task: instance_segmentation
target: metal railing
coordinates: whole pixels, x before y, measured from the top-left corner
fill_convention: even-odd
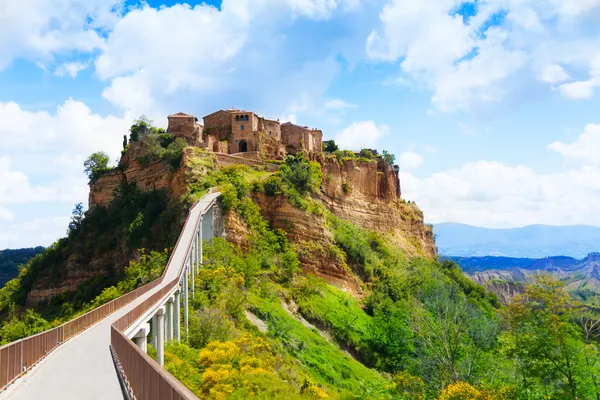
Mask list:
[[[68,340],[146,293],[158,285],[161,281],[157,280],[126,294],[59,326],[44,332],[12,342],[0,347],[0,392],[22,375],[28,371],[49,353]]]
[[[214,204],[214,199],[198,215],[197,219],[191,220],[194,208],[200,206],[200,202],[190,210],[184,226],[162,276],[156,280],[162,282],[169,269],[177,267],[170,264],[179,247],[187,245],[184,256],[176,277],[162,288],[111,325],[111,350],[120,376],[124,383],[126,394],[129,398],[156,400],[171,400],[198,399],[190,390],[175,378],[144,352],[124,334],[125,330],[133,324],[151,308],[165,299],[181,281],[182,274],[185,273],[185,265],[192,249],[192,243],[196,235],[192,235],[189,242],[185,244],[180,243],[189,224],[198,226],[201,216],[207,212]]]
[[[6,387],[28,371],[52,351],[76,335],[162,284],[170,264],[192,214],[193,207],[189,213],[182,232],[161,277],[149,283],[59,326],[44,332],[12,342],[0,347],[0,392]],[[130,324],[142,315],[148,308],[159,300],[177,285],[183,272],[183,263],[179,271],[178,277],[117,321],[111,327],[111,342],[112,350],[124,366],[135,393],[146,393],[135,384],[141,378],[133,379],[136,375],[130,371],[134,371],[134,366],[143,365],[146,371],[160,375],[157,380],[163,385],[170,386],[173,393],[178,393],[183,390],[187,397],[170,397],[166,395],[160,399],[172,399],[195,398],[192,393],[145,354],[141,353],[138,348],[121,332]],[[139,360],[131,364],[134,357],[132,351],[137,352]],[[190,252],[191,242],[189,242],[186,255]],[[211,202],[205,209],[209,209],[215,203]],[[153,399],[159,397],[137,397],[143,399],[149,398]],[[200,206],[198,202],[194,207]]]

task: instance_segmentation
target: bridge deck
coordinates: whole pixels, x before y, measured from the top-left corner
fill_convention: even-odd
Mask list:
[[[9,399],[32,400],[68,400],[123,399],[122,393],[109,348],[111,324],[177,277],[181,265],[185,262],[187,246],[194,236],[194,226],[190,224],[185,228],[180,237],[180,245],[175,249],[163,283],[62,345],[52,352],[28,373],[0,393],[0,400]],[[190,219],[197,219],[199,215],[219,194],[204,195],[199,206],[192,208]]]

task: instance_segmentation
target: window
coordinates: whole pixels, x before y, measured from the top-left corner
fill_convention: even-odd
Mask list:
[[[240,130],[244,130],[244,126],[243,124],[240,126]]]
[[[240,116],[238,115],[236,115],[235,118],[236,121],[239,121],[240,120]]]
[[[244,118],[245,122],[246,121],[250,120],[248,119],[248,115],[245,115]]]

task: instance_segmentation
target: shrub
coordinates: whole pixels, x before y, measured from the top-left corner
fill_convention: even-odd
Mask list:
[[[334,152],[338,150],[339,150],[339,148],[335,142],[334,140],[330,140],[326,141],[323,141],[323,150],[326,152]]]
[[[351,193],[352,189],[349,183],[345,182],[343,183],[342,184],[342,191],[346,194],[347,194]]]
[[[84,172],[88,177],[91,181],[95,180],[107,172],[111,170],[108,166],[110,159],[108,155],[104,152],[95,152],[86,159],[84,163]]]
[[[374,158],[374,156],[373,152],[369,149],[364,148],[362,149],[361,149],[359,154],[361,158],[372,159]]]
[[[311,162],[305,158],[303,154],[299,154],[295,156],[287,156],[285,164],[281,166],[280,171],[282,179],[291,186],[298,190],[299,194],[305,194],[311,192],[317,191],[320,187],[322,180],[322,175],[321,166],[315,162]]]
[[[266,179],[263,186],[264,192],[267,196],[273,196],[278,195],[283,193],[283,181],[279,175],[273,175]]]

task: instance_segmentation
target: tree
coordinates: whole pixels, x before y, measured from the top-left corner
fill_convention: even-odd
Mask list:
[[[139,140],[143,138],[147,134],[153,131],[153,121],[149,120],[146,116],[142,115],[138,119],[134,121],[133,125],[130,128],[130,142],[134,142]]]
[[[563,284],[548,275],[539,275],[533,284],[527,286],[523,295],[516,296],[503,312],[508,329],[504,338],[506,354],[515,361],[519,378],[524,389],[529,392],[536,390],[536,386],[543,386],[545,391],[553,387],[559,397],[576,399],[581,393],[581,383],[585,374],[580,373],[585,368],[584,355],[584,345],[581,332],[572,322],[575,318],[575,305],[571,300],[567,292],[563,290]]]
[[[366,158],[368,159],[372,159],[374,158],[374,154],[373,153],[370,149],[364,148],[362,149],[361,149],[359,153],[360,157]]]
[[[123,135],[123,149],[127,149],[126,148],[128,144],[127,135]]]
[[[99,178],[102,174],[110,170],[108,166],[110,159],[108,155],[104,152],[94,152],[84,163],[84,173],[92,180]]]
[[[323,142],[323,149],[325,152],[329,152],[331,153],[339,149],[338,145],[336,144],[334,140],[328,140]]]
[[[393,165],[395,161],[395,155],[390,153],[387,150],[383,150],[382,152],[383,158],[388,164]]]
[[[84,213],[83,204],[80,202],[76,204],[74,210],[73,208],[71,220],[68,226],[68,231],[67,233],[69,236],[80,228],[82,221],[84,217]]]

